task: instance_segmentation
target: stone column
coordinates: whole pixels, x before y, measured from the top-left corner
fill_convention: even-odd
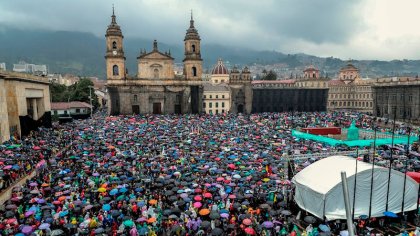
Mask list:
[[[35,98],[34,98],[32,99],[31,100],[31,101],[33,109],[33,120],[38,120],[38,115],[37,102]]]

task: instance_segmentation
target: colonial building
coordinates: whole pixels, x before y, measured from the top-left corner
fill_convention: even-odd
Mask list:
[[[373,113],[373,98],[371,86],[374,81],[373,79],[364,79],[360,78],[359,71],[355,66],[349,63],[339,71],[338,79],[329,80],[328,85],[329,89],[328,100],[328,110],[349,110],[369,113]]]
[[[329,78],[321,77],[320,75],[320,71],[312,65],[311,65],[303,71],[303,76],[297,79],[296,80],[295,86],[301,88],[327,88],[328,86],[328,81],[330,80]]]
[[[230,93],[230,89],[228,85],[230,76],[229,72],[225,66],[220,58],[217,63],[214,67],[211,74],[209,81],[203,83],[203,111],[208,114],[226,113],[230,111],[231,98]]]
[[[420,124],[420,78],[413,78],[401,77],[399,78],[395,77],[393,78],[382,78],[376,79],[375,83],[372,85],[374,101],[374,115],[380,117],[386,117],[384,118],[394,119],[394,116],[397,120],[419,124]]]
[[[194,25],[194,21],[191,15],[190,26],[187,30],[184,40],[183,76],[176,76],[174,70],[174,58],[172,58],[170,52],[163,52],[159,51],[157,41],[155,40],[151,51],[142,50],[138,58],[138,68],[135,76],[129,75],[125,67],[125,56],[123,42],[123,35],[120,27],[117,23],[115,14],[113,13],[111,18],[112,20],[106,31],[106,53],[107,85],[109,96],[108,111],[111,115],[122,114],[155,113],[153,114],[184,113],[198,113],[202,112],[202,96],[203,92],[202,79],[202,75],[201,40],[197,30]]]
[[[30,131],[40,126],[51,127],[51,118],[50,101],[49,82],[47,78],[34,76],[29,74],[25,74],[13,72],[0,71],[0,143],[8,140],[11,136],[18,137],[29,134]]]

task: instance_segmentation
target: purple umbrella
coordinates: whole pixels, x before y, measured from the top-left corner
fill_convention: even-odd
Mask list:
[[[46,202],[44,199],[38,199],[37,202],[38,204],[42,204]]]
[[[30,234],[33,230],[31,226],[24,226],[21,231],[22,233],[26,234]]]
[[[274,226],[273,222],[267,221],[266,221],[262,223],[262,226],[265,228],[272,228]]]
[[[219,215],[223,218],[228,218],[229,216],[229,214],[227,213],[222,213]]]
[[[34,182],[32,182],[28,185],[32,187],[38,186],[38,183]]]
[[[42,224],[37,228],[43,230],[45,229],[48,229],[50,226],[50,224],[46,223],[44,223]]]
[[[30,210],[30,211],[25,212],[24,216],[27,217],[28,217],[34,214],[34,211]]]

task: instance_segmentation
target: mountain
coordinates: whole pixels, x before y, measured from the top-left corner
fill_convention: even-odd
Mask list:
[[[104,79],[105,75],[105,61],[104,57],[105,47],[105,38],[96,36],[90,33],[80,32],[36,30],[24,30],[14,29],[0,25],[0,62],[6,62],[8,69],[12,69],[12,65],[22,60],[31,63],[48,65],[50,73],[69,73],[82,76],[94,76]],[[334,74],[347,62],[337,58],[324,58],[303,54],[285,54],[275,51],[260,51],[243,48],[231,47],[214,44],[206,44],[203,39],[202,53],[205,70],[210,70],[218,58],[222,58],[229,65],[238,65],[238,66],[259,64],[264,65],[273,65],[278,64],[287,71],[300,71],[306,66],[313,64],[319,68],[323,73]],[[362,76],[377,77],[381,76],[416,75],[420,73],[420,60],[397,60],[389,61],[367,60],[352,61],[361,71]],[[127,68],[130,74],[134,74],[137,68],[136,59],[141,49],[152,50],[152,40],[126,37],[124,43],[127,61]],[[164,51],[171,51],[176,63],[181,63],[183,58],[183,43],[172,45],[159,42],[159,50]]]

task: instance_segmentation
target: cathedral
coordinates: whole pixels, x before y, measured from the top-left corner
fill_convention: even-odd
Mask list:
[[[200,36],[194,26],[194,21],[191,16],[190,25],[184,40],[185,44],[184,71],[183,76],[176,76],[174,70],[174,60],[169,53],[159,52],[157,40],[153,41],[153,48],[150,52],[142,51],[137,58],[138,68],[136,76],[128,75],[125,68],[125,59],[123,44],[123,35],[120,26],[117,24],[115,15],[113,11],[111,24],[108,27],[105,35],[107,48],[106,51],[107,85],[109,96],[108,109],[109,115],[128,114],[151,113],[157,114],[186,113],[200,113],[202,109],[201,103],[202,95],[202,61],[200,47]]]
[[[149,52],[142,50],[137,58],[138,69],[136,75],[128,75],[125,66],[125,58],[123,42],[123,35],[120,27],[116,21],[116,17],[113,10],[111,22],[106,31],[106,68],[108,95],[109,93],[108,112],[111,115],[128,114],[142,114],[146,113],[161,114],[179,114],[192,113],[194,114],[203,112],[203,87],[204,87],[201,51],[200,43],[201,43],[200,35],[194,25],[194,21],[192,15],[184,40],[183,75],[175,75],[174,68],[174,58],[172,58],[170,52],[163,52],[159,51],[157,40],[153,41],[153,49]],[[235,103],[240,112],[250,113],[252,103],[249,99],[245,99],[244,91],[248,91],[248,94],[252,93],[250,80],[241,85],[240,81],[233,80],[232,89],[235,93],[234,98],[239,98]],[[243,94],[238,94],[238,90]]]

